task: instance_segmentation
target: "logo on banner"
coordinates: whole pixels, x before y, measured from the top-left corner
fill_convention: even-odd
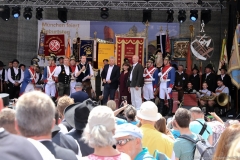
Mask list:
[[[45,56],[49,56],[49,53],[54,53],[58,56],[63,55],[65,55],[65,46],[64,35],[46,35],[45,39],[45,43],[44,48]]]
[[[55,52],[59,50],[60,48],[60,42],[57,40],[52,40],[49,44],[50,51],[51,50]]]

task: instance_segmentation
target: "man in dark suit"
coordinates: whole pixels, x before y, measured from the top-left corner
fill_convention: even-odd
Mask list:
[[[129,75],[129,84],[128,82],[130,89],[132,105],[137,109],[140,109],[140,107],[142,103],[141,93],[141,89],[143,86],[144,81],[143,77],[144,69],[142,65],[138,63],[139,59],[140,58],[136,55],[135,54],[132,58],[132,61],[133,63],[131,71]]]
[[[206,82],[208,86],[208,87],[207,89],[212,92],[215,92],[216,86],[216,76],[213,72],[212,74],[213,68],[214,67],[210,64],[208,64],[205,68],[205,72],[202,76],[202,83]]]
[[[231,92],[232,86],[231,77],[227,74],[226,73],[227,70],[225,65],[224,65],[219,69],[221,72],[221,74],[219,75],[217,75],[217,80],[220,79],[222,80],[224,85],[227,87],[228,87],[229,91],[229,95]]]
[[[187,86],[188,78],[188,76],[185,72],[184,74],[183,68],[184,69],[183,65],[179,65],[178,67],[178,71],[175,74],[175,79],[174,88],[177,90],[178,94],[178,99],[181,103],[183,99],[184,90]]]
[[[79,102],[80,103],[81,103],[90,97],[88,95],[86,92],[82,91],[83,86],[81,82],[77,82],[75,85],[75,88],[73,88],[77,91],[74,93],[72,93],[70,97],[73,98],[75,103]]]
[[[0,154],[1,160],[41,160],[43,159],[39,152],[34,146],[34,145],[25,138],[21,136],[16,136],[18,135],[11,134],[3,129],[4,128],[0,128]]]
[[[114,100],[116,90],[117,90],[119,82],[120,72],[120,67],[116,65],[115,64],[115,57],[110,57],[110,59],[109,64],[105,65],[101,74],[102,79],[104,87],[103,96],[103,104],[106,104],[108,100],[109,95],[110,96],[110,100]]]
[[[198,73],[199,73],[199,71],[195,63],[193,70],[192,68],[192,75],[189,76],[189,82],[191,82],[193,86],[192,88],[196,90],[197,91],[201,90],[200,89],[200,77]]]
[[[52,128],[55,124],[55,106],[51,98],[47,95],[41,92],[37,91],[34,91],[23,94],[18,100],[18,102],[16,105],[16,128],[19,133],[21,133],[22,136],[30,138],[36,140],[40,142],[54,155],[56,159],[69,160],[77,160],[77,158],[76,154],[72,151],[61,147],[52,142],[51,138],[52,138],[51,130]]]

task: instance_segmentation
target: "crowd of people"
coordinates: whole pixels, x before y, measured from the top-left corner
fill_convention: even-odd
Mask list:
[[[22,95],[17,101],[15,105],[15,110],[3,107],[2,100],[0,102],[1,107],[0,116],[0,151],[1,159],[26,160],[26,159],[41,160],[49,160],[53,159],[72,160],[76,159],[81,160],[162,160],[179,160],[199,159],[195,155],[196,144],[187,139],[203,141],[213,148],[214,152],[203,159],[212,159],[216,160],[225,159],[236,157],[240,158],[239,145],[239,135],[240,123],[236,120],[232,120],[224,122],[213,112],[209,112],[213,117],[206,119],[202,110],[198,107],[193,107],[189,110],[182,108],[178,108],[174,116],[166,120],[158,111],[158,108],[154,102],[150,101],[143,102],[138,110],[132,105],[125,100],[122,108],[116,108],[116,101],[108,100],[107,105],[101,105],[89,98],[80,103],[74,103],[74,99],[69,96],[60,97],[57,103],[46,94],[39,91],[31,91]]]

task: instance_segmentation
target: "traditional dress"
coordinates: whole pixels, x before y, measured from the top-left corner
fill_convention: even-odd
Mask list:
[[[154,92],[158,83],[158,69],[154,67],[148,67],[150,68],[146,68],[145,67],[143,76],[144,78],[143,95],[144,99],[147,100],[154,100]]]
[[[52,66],[48,66],[44,68],[44,81],[46,85],[45,86],[45,93],[50,96],[53,97],[55,97],[56,93],[56,87],[54,75],[57,67],[56,65]]]
[[[29,67],[29,68],[27,71],[26,69],[24,73],[24,77],[20,90],[20,95],[23,95],[21,94],[26,93],[34,90],[35,87],[36,73],[33,67]]]

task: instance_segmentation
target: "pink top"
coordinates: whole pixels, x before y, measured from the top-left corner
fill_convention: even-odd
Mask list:
[[[88,156],[88,159],[91,160],[123,160],[123,155],[121,152],[120,154],[113,156],[109,157],[105,156],[99,156],[92,154]]]

